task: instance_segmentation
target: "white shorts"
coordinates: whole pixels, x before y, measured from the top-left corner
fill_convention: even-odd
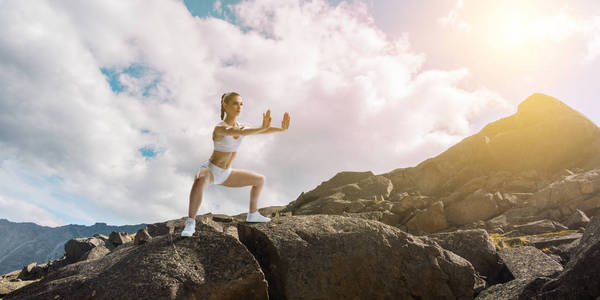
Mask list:
[[[211,171],[213,175],[214,180],[213,184],[221,184],[228,178],[232,171],[232,168],[224,169],[215,165],[210,162],[210,160],[207,160],[201,164],[201,168],[209,168]]]

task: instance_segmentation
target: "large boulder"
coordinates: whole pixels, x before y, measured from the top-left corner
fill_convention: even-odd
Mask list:
[[[447,221],[454,225],[462,225],[481,220],[486,220],[499,214],[500,210],[495,201],[492,193],[485,192],[483,189],[479,189],[464,200],[452,203],[449,206],[445,208]]]
[[[514,277],[515,278],[534,278],[540,276],[552,276],[563,270],[563,268],[561,264],[554,260],[537,248],[530,246],[521,246],[523,247],[509,248],[505,248],[498,251],[498,253],[505,264]]]
[[[448,225],[446,221],[446,217],[444,211],[444,205],[442,201],[437,201],[428,208],[424,210],[418,210],[415,214],[406,224],[407,228],[413,231],[421,231],[429,233],[437,232],[446,228]]]
[[[482,229],[473,229],[469,230],[460,230],[449,232],[434,233],[426,236],[435,241],[445,249],[449,250],[468,260],[479,274],[485,276],[488,285],[504,282],[512,278],[506,276],[506,267],[496,250],[494,243],[486,231]]]
[[[436,243],[428,239],[411,235],[394,227],[376,221],[333,215],[299,215],[271,220],[267,223],[238,223],[239,238],[255,256],[259,262],[269,283],[269,297],[273,299],[292,299],[387,298],[391,299],[414,298],[431,299],[436,298],[459,299],[472,299],[475,289],[480,288],[484,283],[475,273],[473,267],[468,261],[453,253],[442,248]]]
[[[104,241],[99,238],[92,237],[90,238],[78,238],[72,239],[68,241],[64,244],[64,248],[66,257],[68,263],[74,263],[79,261],[85,259],[84,255],[93,248],[105,245],[104,244]]]
[[[199,226],[199,232],[192,237],[181,237],[179,232],[155,237],[140,246],[129,242],[118,247],[108,255],[101,258],[68,265],[49,274],[41,280],[7,294],[3,299],[178,299],[267,299],[267,283],[257,262],[252,255],[239,241],[229,235]]]

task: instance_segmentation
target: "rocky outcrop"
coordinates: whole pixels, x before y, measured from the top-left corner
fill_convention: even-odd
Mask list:
[[[475,288],[484,284],[475,274],[472,265],[462,257],[444,249],[429,239],[413,236],[393,227],[375,221],[339,216],[312,215],[314,216],[294,216],[286,218],[276,219],[268,223],[250,224],[238,223],[238,231],[240,239],[257,258],[269,283],[269,296],[273,299],[317,299],[351,298],[430,299],[438,298],[451,299],[472,299]]]
[[[49,299],[86,299],[90,298],[99,299],[267,299],[267,283],[257,262],[247,249],[235,238],[199,224],[197,234],[189,238],[182,237],[178,234],[161,235],[141,245],[127,243],[118,247],[108,255],[98,259],[83,261],[68,265],[48,275],[41,280],[14,291],[3,298],[7,299],[40,298]]]
[[[495,247],[494,243],[486,231],[482,229],[475,229],[473,230],[458,230],[458,231],[429,234],[426,236],[433,240],[445,249],[449,250],[468,260],[474,267],[477,272],[485,278],[488,285],[491,285],[507,281],[513,278],[507,274],[506,266],[498,254]]]
[[[443,196],[456,190],[474,178],[487,176],[487,180],[496,180],[489,185],[504,189],[508,192],[521,192],[541,188],[550,179],[554,180],[553,175],[565,169],[580,168],[587,170],[600,166],[600,129],[585,116],[556,99],[536,92],[520,103],[515,114],[500,119],[487,125],[478,133],[465,138],[439,155],[422,162],[415,167],[397,169],[382,175],[390,179],[395,189],[402,190],[416,189],[425,195]]]
[[[564,272],[560,273],[556,278],[541,278],[534,284],[530,284],[527,288],[526,294],[535,296],[539,299],[596,299],[600,294],[600,216],[594,216],[586,228],[583,236],[574,250],[569,261],[566,266]]]
[[[528,285],[537,284],[539,276],[557,276],[563,269],[561,265],[535,247],[527,246],[523,247],[502,249],[498,253],[515,279],[505,283],[494,285],[478,294],[476,299],[483,299],[487,300],[498,299],[519,299],[520,295],[527,293]],[[532,299],[528,297],[524,299]]]

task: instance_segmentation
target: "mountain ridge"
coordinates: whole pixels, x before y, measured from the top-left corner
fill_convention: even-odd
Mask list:
[[[109,235],[112,231],[133,233],[148,224],[122,225],[118,226],[110,225],[101,222],[97,222],[93,225],[87,225],[71,224],[54,227],[39,225],[33,222],[13,222],[3,217],[0,221],[0,239],[2,242],[0,245],[0,273],[3,274],[19,268],[32,262],[41,263],[57,258],[62,257],[64,253],[64,244],[70,239],[90,236],[97,233]]]

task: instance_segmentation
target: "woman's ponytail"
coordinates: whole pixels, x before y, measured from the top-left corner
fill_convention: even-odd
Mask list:
[[[224,105],[223,107],[224,100],[227,94],[228,93],[224,93],[221,98],[221,120],[225,119],[224,118],[224,112],[225,114]]]

